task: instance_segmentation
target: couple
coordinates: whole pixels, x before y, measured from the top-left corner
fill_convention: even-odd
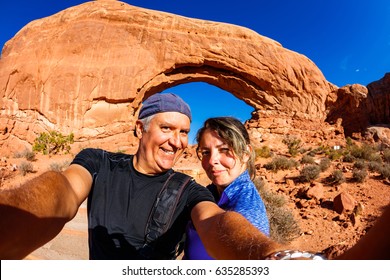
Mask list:
[[[18,259],[24,257],[56,236],[67,222],[73,218],[82,202],[88,198],[89,249],[91,259],[174,259],[177,254],[177,248],[187,227],[186,258],[247,259],[273,259],[279,256],[278,251],[285,248],[267,237],[268,227],[264,206],[250,181],[252,152],[245,129],[233,118],[220,118],[208,120],[198,134],[198,154],[207,173],[213,183],[209,191],[191,179],[181,191],[170,218],[168,223],[162,210],[154,206],[162,202],[171,202],[170,198],[177,189],[165,189],[165,182],[178,174],[171,169],[187,145],[191,119],[190,107],[180,98],[172,94],[155,94],[144,102],[136,122],[135,133],[139,140],[139,146],[135,155],[118,154],[96,149],[85,149],[77,155],[68,169],[61,173],[49,171],[15,189],[0,191],[0,259]],[[389,211],[385,211],[377,227],[371,230],[355,249],[342,257],[349,259],[367,259],[388,257]],[[258,218],[248,214],[251,200],[259,207]],[[244,216],[235,211],[224,211],[224,207],[242,212]],[[201,240],[202,251],[195,241]],[[243,197],[234,197],[240,192],[244,193]],[[256,227],[249,220],[258,221]],[[220,208],[215,201],[215,196],[219,202]],[[167,213],[174,207],[167,207]]]

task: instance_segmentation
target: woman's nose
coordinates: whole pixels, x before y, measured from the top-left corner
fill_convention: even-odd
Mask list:
[[[210,151],[209,164],[214,165],[218,163],[219,163],[220,155],[221,154],[217,151]]]

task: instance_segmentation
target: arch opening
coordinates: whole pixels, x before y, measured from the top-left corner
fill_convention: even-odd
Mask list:
[[[190,105],[193,117],[193,120],[191,124],[191,130],[189,136],[189,144],[196,144],[196,134],[206,119],[211,117],[228,116],[236,117],[237,118],[244,123],[246,121],[251,118],[251,113],[253,112],[254,108],[238,98],[229,92],[204,82],[190,82],[188,83],[183,83],[163,90],[164,93],[171,92],[177,94]]]

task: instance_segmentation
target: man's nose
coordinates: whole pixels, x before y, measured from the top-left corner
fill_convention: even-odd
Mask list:
[[[171,145],[172,145],[177,148],[181,148],[182,146],[182,142],[181,137],[179,132],[173,132],[171,136],[169,141]]]

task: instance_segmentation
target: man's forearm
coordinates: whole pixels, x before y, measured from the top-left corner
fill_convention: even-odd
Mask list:
[[[335,259],[354,260],[379,260],[390,259],[390,204],[385,209],[383,213],[377,220],[374,225],[353,247],[348,250],[343,254]]]
[[[214,238],[206,238],[206,240],[202,240],[211,256],[217,259],[265,259],[270,254],[281,249],[282,245],[272,240],[262,233],[241,215],[235,212],[226,212],[211,218],[219,221],[210,223],[209,234],[216,233]]]
[[[31,252],[48,242],[60,232],[66,222],[70,220],[77,212],[77,205],[76,200],[67,180],[62,174],[55,172],[47,172],[21,186],[0,191],[0,259],[18,259],[23,258]]]

